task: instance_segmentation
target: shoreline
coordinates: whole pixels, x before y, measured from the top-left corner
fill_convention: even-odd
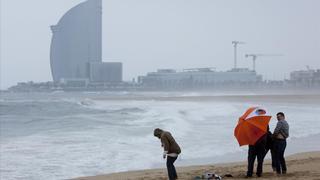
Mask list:
[[[270,152],[266,157],[264,166],[266,175],[265,178],[258,178],[261,179],[314,179],[314,175],[320,177],[320,144],[316,143],[320,137],[319,133],[301,137],[291,137],[288,142],[288,146],[286,150],[286,156],[292,165],[289,165],[294,169],[293,173],[288,170],[289,174],[282,178],[277,178],[273,173],[270,167]],[[180,162],[178,161],[175,163],[178,170],[179,179],[192,179],[196,176],[200,176],[207,171],[218,173],[219,175],[230,174],[234,175],[234,179],[241,179],[244,175],[246,171],[246,165],[247,151],[242,148],[242,151],[235,153],[231,153],[212,158],[196,159],[184,160],[184,162]],[[99,100],[138,100],[171,101],[188,101],[195,102],[199,101],[210,102],[216,101],[233,102],[261,102],[268,103],[273,102],[282,104],[300,104],[301,102],[312,105],[318,105],[320,101],[320,95],[229,95],[231,96],[226,95],[222,96],[204,96],[170,97],[122,97],[96,99]],[[84,180],[117,179],[146,179],[166,179],[166,169],[158,169],[158,167],[166,168],[164,163],[156,167],[151,167],[154,169],[128,171],[88,177],[79,178],[77,179]],[[299,165],[294,165],[294,163],[299,161],[306,162],[302,169],[298,168]],[[308,166],[317,167],[319,170],[313,170],[309,173]],[[314,159],[314,158],[318,161],[314,164],[308,161],[308,159]],[[293,160],[298,156],[300,160]]]
[[[225,179],[242,179],[246,172],[247,164],[246,160],[247,156],[247,150],[245,146],[241,151],[234,153],[230,153],[219,156],[202,159],[194,159],[179,161],[179,158],[175,164],[178,173],[179,179],[185,179],[189,180],[194,178],[196,176],[200,176],[206,172],[211,172],[219,174],[219,175],[232,174],[234,178],[222,178]],[[310,166],[318,167],[319,170],[313,170],[310,174],[315,174],[320,177],[320,144],[317,144],[320,134],[315,134],[309,136],[297,138],[292,137],[288,140],[288,144],[285,155],[288,167],[288,174],[282,179],[290,179],[294,180],[298,179],[313,179],[313,175],[309,177],[305,177],[302,172],[309,174],[307,168]],[[164,162],[158,166],[140,170],[132,170],[120,172],[102,174],[100,175],[89,176],[74,178],[77,180],[103,180],[107,179],[116,180],[124,180],[128,179],[133,180],[147,180],[151,179],[155,180],[159,179],[166,180],[167,174],[165,167],[165,162]],[[260,179],[277,179],[276,175],[273,174],[271,167],[270,152],[267,153],[264,164],[264,171],[265,177],[259,178]],[[301,161],[307,163],[301,170],[295,166],[296,162]],[[312,160],[317,159],[317,163],[313,164],[308,163],[308,159]],[[291,167],[295,171],[290,171]]]
[[[155,140],[149,141],[145,137],[152,138],[147,129],[139,130],[140,125],[144,128],[150,126],[151,122],[172,122],[166,119],[168,115],[179,129],[181,140],[184,144],[185,150],[176,163],[176,167],[182,168],[183,172],[189,173],[185,168],[190,167],[192,173],[199,166],[207,167],[216,166],[227,163],[231,166],[237,162],[244,162],[247,156],[246,148],[239,148],[236,144],[231,142],[233,125],[229,121],[225,125],[226,118],[233,120],[240,108],[263,103],[274,114],[280,110],[288,113],[289,120],[294,127],[286,151],[286,156],[296,153],[320,151],[320,145],[317,141],[320,137],[319,128],[319,119],[316,114],[320,107],[320,94],[312,95],[281,95],[277,94],[271,95],[204,95],[191,93],[183,95],[149,94],[145,96],[127,95],[118,96],[99,94],[91,94],[83,96],[78,94],[68,98],[64,94],[47,97],[45,93],[36,99],[28,96],[11,97],[0,99],[1,104],[7,105],[27,105],[39,102],[42,105],[48,105],[50,111],[57,112],[56,107],[75,107],[75,112],[86,109],[86,116],[79,116],[81,121],[71,121],[60,130],[60,122],[66,122],[65,117],[74,119],[73,115],[64,116],[58,116],[57,121],[48,121],[52,118],[44,118],[44,122],[53,122],[53,131],[48,132],[55,134],[65,133],[66,137],[50,138],[46,139],[44,147],[41,136],[46,138],[49,133],[33,131],[42,128],[41,123],[37,126],[38,121],[27,121],[30,134],[36,132],[40,134],[31,138],[21,136],[22,141],[13,139],[11,144],[7,142],[4,156],[8,155],[4,162],[8,162],[8,168],[1,170],[2,176],[10,178],[18,176],[39,178],[39,176],[48,177],[59,177],[66,179],[112,173],[128,175],[126,171],[138,171],[138,177],[158,179],[166,178],[166,169],[160,169],[162,173],[157,173],[156,169],[165,167],[165,161],[161,159],[161,150]],[[99,138],[105,136],[107,140],[109,136],[105,131],[110,126],[128,125],[134,127],[130,135],[138,132],[147,136],[139,136],[138,145],[130,138],[128,143],[125,135],[122,139],[109,142],[116,145],[111,149],[105,139]],[[32,152],[38,152],[42,150],[44,159],[39,159],[35,153],[30,154],[30,161],[21,162],[16,156],[24,158],[24,152],[15,151],[16,147]],[[105,120],[104,117],[109,117],[109,113],[111,118],[119,116],[125,118],[129,117],[134,121],[114,123],[110,120]],[[188,132],[202,133],[191,139],[183,139]],[[54,165],[59,164],[58,166],[51,166],[50,157],[56,158]],[[32,139],[30,147],[24,147],[22,142],[28,142]],[[205,172],[197,171],[189,176],[198,176]],[[52,144],[53,154],[45,149]],[[41,111],[35,111],[42,117],[48,116]],[[34,167],[41,168],[42,174],[38,174]],[[246,167],[242,165],[241,174],[245,172]],[[4,131],[9,139],[11,132]],[[14,118],[24,118],[15,114]],[[80,129],[84,125],[91,128]],[[86,138],[77,141],[82,135]],[[17,125],[24,123],[17,120]],[[220,173],[226,174],[224,168]],[[129,172],[130,177],[136,177]],[[220,131],[220,127],[227,128]],[[151,145],[144,148],[144,144]],[[319,163],[315,165],[320,169]],[[212,171],[220,174],[218,170]],[[38,144],[42,149],[37,149]],[[56,105],[52,109],[51,104]],[[69,129],[75,132],[69,133]],[[116,179],[114,178],[106,178],[102,179]],[[129,179],[124,177],[119,179]]]
[[[307,152],[294,154],[286,157],[288,169],[288,173],[285,175],[278,176],[272,172],[271,166],[271,162],[269,158],[265,160],[264,165],[264,172],[262,178],[256,178],[256,176],[250,179],[290,179],[294,180],[313,179],[319,179],[320,173],[320,151],[313,151]],[[201,176],[203,173],[208,172],[219,174],[221,176],[226,174],[230,174],[234,177],[230,178],[222,178],[225,179],[245,179],[245,175],[247,163],[244,161],[239,162],[222,163],[207,165],[177,167],[179,179],[192,179],[196,176]],[[124,172],[93,176],[74,178],[80,180],[103,180],[107,179],[118,180],[123,180],[127,179],[134,180],[145,180],[158,179],[165,180],[167,177],[166,169],[151,169],[147,170],[133,171]]]

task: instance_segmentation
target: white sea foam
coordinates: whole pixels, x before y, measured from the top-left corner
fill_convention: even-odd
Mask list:
[[[107,100],[94,100],[88,97],[77,97],[67,98],[62,96],[58,98],[32,100],[24,97],[23,102],[27,102],[26,106],[35,106],[29,110],[33,113],[26,113],[16,114],[12,111],[1,112],[1,137],[0,152],[1,156],[0,167],[0,179],[61,179],[105,173],[159,167],[163,167],[162,151],[159,140],[153,136],[153,129],[157,127],[170,131],[182,148],[182,154],[178,161],[178,165],[186,165],[193,161],[197,164],[203,163],[202,159],[211,159],[214,163],[216,158],[226,154],[244,151],[245,149],[239,147],[233,135],[233,131],[239,117],[249,106],[258,106],[262,104],[218,102],[161,101]],[[311,106],[300,104],[290,104],[268,103],[262,105],[267,109],[268,113],[274,115],[279,111],[285,112],[290,126],[290,138],[298,138],[320,133],[320,123],[316,113],[320,111],[320,105]],[[8,102],[0,102],[10,108],[25,108],[19,99],[15,101]],[[270,124],[272,130],[275,126],[276,121],[273,117]],[[41,109],[38,104],[46,106]]]

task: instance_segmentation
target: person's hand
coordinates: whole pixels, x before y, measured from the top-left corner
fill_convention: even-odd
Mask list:
[[[163,154],[163,159],[165,159],[167,155],[168,151],[164,151]]]

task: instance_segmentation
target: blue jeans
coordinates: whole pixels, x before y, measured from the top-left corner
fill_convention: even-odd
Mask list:
[[[169,178],[169,180],[176,180],[178,178],[177,175],[176,170],[174,166],[174,162],[176,161],[177,157],[173,157],[167,156],[167,164],[166,162],[168,174]]]
[[[287,169],[285,160],[284,155],[285,150],[287,145],[286,140],[284,140],[276,139],[275,141],[274,139],[274,143],[275,159],[275,164],[277,173],[279,174],[283,173],[282,174],[286,173]]]

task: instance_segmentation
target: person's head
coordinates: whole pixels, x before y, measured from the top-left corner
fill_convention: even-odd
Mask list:
[[[258,115],[265,115],[266,113],[266,111],[262,109],[258,109],[257,112]]]
[[[159,128],[155,128],[157,129],[154,129],[154,136],[159,138],[160,140],[161,136],[161,135],[163,131],[163,130]]]
[[[283,112],[278,112],[277,115],[277,120],[280,120],[278,121],[283,120],[285,119],[285,116]]]

